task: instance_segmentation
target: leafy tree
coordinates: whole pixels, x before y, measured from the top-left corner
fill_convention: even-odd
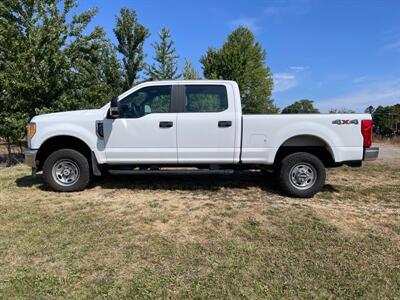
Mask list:
[[[200,76],[196,70],[188,59],[185,59],[184,68],[183,67],[182,77],[186,80],[195,80],[200,79]]]
[[[282,113],[290,114],[295,113],[319,113],[319,110],[313,107],[313,101],[305,99],[303,99],[298,101],[297,101],[290,105],[286,107],[282,110]]]
[[[158,35],[161,41],[153,44],[152,45],[155,50],[155,55],[154,59],[156,63],[148,66],[147,69],[147,74],[150,80],[161,80],[176,79],[180,77],[177,73],[178,68],[177,63],[178,56],[175,54],[176,50],[174,46],[174,42],[172,39],[170,31],[168,28],[164,27]]]
[[[397,105],[389,106],[378,106],[375,110],[372,115],[373,121],[375,126],[379,127],[381,129],[389,128],[393,129],[400,120],[400,104],[395,104]]]
[[[35,115],[40,113],[97,106],[103,104],[111,97],[112,85],[112,80],[103,59],[107,48],[110,57],[116,54],[105,37],[104,31],[98,27],[88,34],[84,33],[88,25],[96,12],[95,8],[77,15],[70,12],[75,6],[75,0],[60,1],[56,0],[42,1],[20,0],[3,0],[0,4],[0,104],[2,108],[0,112],[0,135],[9,145],[20,140],[24,135],[25,124]],[[113,72],[119,69],[118,65],[112,65]],[[11,158],[11,147],[9,147],[9,163]]]
[[[344,108],[338,109],[334,108],[331,108],[329,111],[329,113],[334,114],[348,114],[355,113],[355,111],[350,109]]]
[[[374,107],[370,105],[370,106],[367,107],[364,112],[366,113],[373,114],[375,110],[375,108]]]
[[[123,92],[123,73],[121,69],[121,65],[118,59],[114,46],[110,42],[105,45],[102,52],[102,56],[101,73],[104,79],[107,84],[111,89],[112,95],[118,95]]]
[[[144,62],[143,62],[145,55],[143,51],[144,42],[149,35],[148,29],[138,22],[136,12],[127,8],[122,8],[120,11],[120,16],[116,17],[116,26],[114,30],[115,35],[118,41],[117,50],[122,54],[123,58],[122,58],[124,69],[124,77],[123,88],[126,90],[132,87],[138,77],[139,72],[143,70],[144,66]]]
[[[104,31],[97,26],[91,34],[83,38],[79,37],[72,44],[65,46],[65,55],[73,62],[73,66],[70,70],[69,79],[64,89],[64,95],[57,101],[56,106],[50,109],[58,111],[71,110],[79,108],[96,108],[103,105],[110,99],[112,95],[117,94],[121,91],[121,73],[120,66],[116,58],[116,53],[110,42],[106,39]]]
[[[203,66],[204,76],[209,79],[217,79],[234,80],[238,83],[241,93],[243,108],[244,113],[275,113],[279,111],[274,104],[272,97],[273,79],[269,68],[265,66],[266,58],[266,53],[258,42],[256,42],[253,33],[248,29],[243,27],[239,27],[230,34],[221,49],[209,48],[206,54],[200,59]]]

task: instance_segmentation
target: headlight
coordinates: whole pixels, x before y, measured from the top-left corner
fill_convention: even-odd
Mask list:
[[[36,132],[36,124],[34,123],[29,123],[27,126],[27,137],[29,141],[35,134]]]

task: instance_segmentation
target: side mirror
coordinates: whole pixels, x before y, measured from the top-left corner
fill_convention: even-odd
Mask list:
[[[110,116],[114,118],[115,118],[119,117],[119,113],[118,100],[118,96],[113,96],[111,100],[110,107]]]

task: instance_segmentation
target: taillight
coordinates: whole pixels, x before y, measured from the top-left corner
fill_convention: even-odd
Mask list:
[[[372,145],[372,135],[373,121],[371,120],[362,120],[361,123],[361,131],[363,138],[363,146],[368,148],[369,147]]]

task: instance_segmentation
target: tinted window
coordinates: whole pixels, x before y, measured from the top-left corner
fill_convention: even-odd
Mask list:
[[[227,94],[225,86],[219,85],[186,85],[186,99],[185,112],[219,112],[224,110],[228,108]]]
[[[119,102],[120,118],[139,118],[147,114],[154,113],[165,113],[170,112],[171,102],[171,86],[152,86],[143,88],[129,95],[120,101]]]

